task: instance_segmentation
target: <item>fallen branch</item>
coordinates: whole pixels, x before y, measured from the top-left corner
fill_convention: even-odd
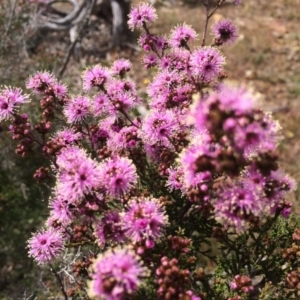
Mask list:
[[[90,2],[90,7],[86,10],[87,12],[85,17],[85,21],[83,23],[81,27],[78,31],[77,37],[75,39],[71,44],[68,49],[67,53],[63,61],[62,66],[59,71],[58,74],[58,78],[60,79],[63,75],[66,69],[71,57],[74,52],[75,47],[80,40],[81,40],[83,36],[84,30],[89,23],[91,14],[94,6],[96,2],[96,0],[92,0],[91,4]]]

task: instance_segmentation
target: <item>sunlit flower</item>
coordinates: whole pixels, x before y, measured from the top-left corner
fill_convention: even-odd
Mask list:
[[[198,49],[192,53],[191,58],[191,68],[192,72],[195,76],[199,76],[199,79],[205,81],[211,81],[215,80],[223,69],[225,63],[225,59],[223,55],[216,48],[210,47],[204,47]]]
[[[49,262],[53,259],[59,256],[59,255],[63,249],[63,245],[64,243],[62,235],[58,232],[52,229],[47,230],[42,230],[34,234],[33,237],[28,240],[29,255],[33,257],[39,264],[45,264]]]
[[[143,23],[149,23],[154,21],[157,17],[155,9],[150,5],[146,3],[143,3],[133,8],[131,11],[129,15],[129,20],[128,22],[129,28],[133,29],[144,26],[143,25]]]
[[[17,107],[18,109],[19,105],[30,101],[27,95],[23,94],[21,89],[17,88],[5,87],[0,90],[0,121],[10,119],[17,111]]]
[[[182,47],[186,46],[189,41],[194,41],[197,35],[194,29],[193,29],[189,26],[185,24],[182,25],[179,25],[172,30],[169,40],[169,44],[173,47]]]
[[[110,74],[109,70],[99,65],[96,65],[90,68],[89,68],[85,71],[84,72],[82,76],[83,80],[83,89],[87,91],[91,89],[93,87],[103,87],[103,86],[109,78]]]
[[[164,228],[167,224],[168,220],[163,207],[159,204],[157,200],[153,198],[139,198],[133,199],[128,203],[128,209],[122,214],[121,218],[122,222],[122,226],[128,238],[135,242],[139,242],[145,240],[146,244],[149,248],[153,247],[155,242],[160,236]]]
[[[147,275],[146,269],[143,266],[138,256],[131,250],[127,249],[117,248],[98,256],[92,267],[93,272],[91,275],[92,281],[89,282],[89,296],[92,298],[96,297],[102,299],[103,296],[107,300],[121,300],[133,294],[138,288],[141,282],[141,279]]]
[[[64,112],[65,115],[69,123],[74,123],[79,122],[83,120],[89,115],[90,111],[90,99],[86,97],[82,96],[77,96],[70,99],[65,107]]]
[[[110,158],[103,162],[100,166],[100,182],[103,187],[112,197],[116,197],[121,196],[127,193],[133,186],[137,181],[136,167],[135,166],[130,159],[123,157],[113,157],[115,158]]]
[[[53,85],[57,84],[57,81],[52,74],[46,71],[42,71],[44,72],[38,72],[34,75],[28,78],[26,84],[26,88],[29,89],[33,90],[35,93],[39,94],[45,92],[48,88],[53,86]]]

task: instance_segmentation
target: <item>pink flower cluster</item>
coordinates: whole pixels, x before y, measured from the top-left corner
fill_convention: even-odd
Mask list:
[[[39,72],[28,79],[26,86],[42,99],[40,103],[43,110],[42,121],[31,129],[27,116],[18,115],[17,107],[28,100],[28,96],[22,94],[21,89],[3,88],[0,92],[0,120],[14,119],[12,130],[15,139],[23,138],[19,152],[27,156],[25,141],[36,146],[51,162],[51,176],[43,169],[38,169],[38,179],[51,178],[50,214],[46,224],[47,228],[37,233],[28,241],[29,253],[38,263],[45,264],[58,257],[62,252],[65,243],[71,248],[81,246],[88,249],[82,257],[87,260],[88,255],[101,253],[93,263],[89,284],[89,296],[114,300],[128,299],[137,291],[142,279],[147,273],[137,253],[154,271],[161,258],[168,242],[174,241],[169,253],[180,256],[178,260],[166,258],[162,263],[163,274],[151,275],[161,277],[157,282],[158,297],[166,295],[164,299],[201,299],[196,290],[198,286],[190,284],[193,273],[176,265],[185,259],[177,250],[184,248],[186,253],[194,252],[195,261],[199,249],[193,249],[192,243],[184,246],[184,241],[193,239],[199,229],[197,223],[189,224],[189,219],[196,215],[201,221],[214,220],[214,226],[238,234],[254,226],[258,227],[267,218],[281,215],[287,218],[291,212],[290,204],[285,199],[287,193],[295,188],[294,181],[279,168],[276,147],[280,140],[280,127],[269,114],[256,107],[255,98],[246,88],[227,85],[224,81],[225,59],[219,47],[237,40],[237,27],[229,20],[219,21],[213,28],[214,43],[210,46],[192,47],[197,37],[196,31],[186,24],[176,26],[168,36],[159,36],[151,33],[148,27],[156,18],[155,8],[147,4],[141,4],[133,8],[129,16],[129,28],[143,28],[145,32],[140,37],[139,44],[147,52],[143,60],[144,67],[156,70],[147,90],[147,100],[140,97],[134,83],[127,76],[132,64],[126,59],[118,59],[110,68],[99,65],[88,68],[83,74],[83,93],[72,97],[68,92],[67,87],[47,72]],[[236,275],[230,288],[248,293],[252,290],[251,279]],[[52,126],[59,111],[60,122]],[[105,251],[120,243],[121,248]],[[183,283],[180,287],[173,286],[176,280]],[[185,230],[191,235],[184,238]]]
[[[49,90],[53,91],[54,95],[58,98],[62,98],[66,95],[68,91],[66,86],[60,82],[50,73],[46,71],[42,72],[38,72],[33,76],[29,77],[26,83],[26,88],[32,90],[34,93],[38,94],[42,94],[48,92]]]
[[[153,248],[156,240],[160,237],[164,228],[167,224],[167,218],[163,209],[156,199],[151,199],[143,198],[141,199],[132,199],[128,204],[128,208],[122,215],[122,226],[126,235],[127,235],[129,239],[133,241],[138,242],[145,240],[145,244],[147,248]]]
[[[137,289],[141,282],[141,279],[146,276],[147,272],[146,268],[142,264],[139,258],[132,250],[124,248],[117,248],[100,255],[94,263],[93,266],[92,280],[89,284],[89,296],[99,298],[104,297],[108,300],[121,300],[133,294]]]

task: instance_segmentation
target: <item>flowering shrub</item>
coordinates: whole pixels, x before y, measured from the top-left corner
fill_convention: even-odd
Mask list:
[[[185,23],[173,29],[168,38],[150,33],[149,24],[157,18],[154,8],[146,3],[132,9],[129,22],[130,29],[141,28],[145,30],[138,42],[147,53],[142,61],[146,68],[156,67],[157,72],[148,88],[148,99],[141,99],[136,90],[135,84],[125,76],[132,66],[128,60],[118,59],[110,69],[97,65],[83,72],[83,94],[74,96],[69,94],[67,87],[47,72],[39,72],[28,79],[26,87],[40,98],[41,120],[33,125],[27,115],[18,112],[19,106],[29,101],[29,96],[22,93],[20,89],[3,87],[0,94],[0,116],[2,120],[11,120],[10,130],[13,138],[19,142],[16,152],[24,157],[39,152],[50,162],[51,168],[42,165],[33,176],[40,182],[52,187],[49,203],[50,213],[43,229],[32,236],[28,243],[29,253],[39,264],[48,265],[55,276],[65,299],[163,299],[197,300],[210,299],[296,299],[300,288],[299,243],[299,222],[291,213],[291,204],[286,199],[287,193],[295,189],[295,182],[280,169],[276,149],[281,137],[278,122],[256,105],[254,96],[244,87],[230,86],[223,82],[226,77],[224,70],[225,59],[219,47],[237,39],[237,27],[229,20],[221,20],[211,28],[215,39],[214,45],[206,46],[206,35],[208,20],[224,1],[220,0],[211,11],[206,3],[207,17],[201,47],[192,47],[191,43],[197,38],[196,32]],[[147,115],[138,114],[140,106],[148,107]],[[210,269],[206,267],[208,263],[214,266]]]

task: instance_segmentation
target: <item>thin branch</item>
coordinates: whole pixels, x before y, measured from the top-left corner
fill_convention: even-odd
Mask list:
[[[203,0],[203,4],[205,6],[206,10],[206,16],[204,28],[202,39],[202,48],[205,44],[205,39],[206,39],[208,23],[210,18],[209,16],[210,14],[209,9],[210,11],[210,0],[207,0],[207,2],[204,2],[206,0]]]
[[[218,8],[226,1],[224,0],[219,0],[218,2],[211,12],[210,11],[210,0],[206,0],[204,3],[205,0],[203,0],[202,4],[206,7],[206,16],[204,28],[202,39],[202,48],[205,44],[205,42],[207,34],[208,24],[210,19]]]
[[[138,128],[140,127],[136,125],[130,118],[126,112],[122,109],[121,111],[120,109],[120,111],[130,123],[131,125],[137,128]]]
[[[128,47],[136,51],[137,52],[141,52],[142,50],[140,47],[133,44],[129,42],[125,42],[127,41],[123,42],[120,44]]]
[[[87,131],[87,135],[91,145],[91,149],[93,153],[93,155],[95,155],[94,142],[93,144],[92,137],[89,126],[87,122],[83,121],[83,123]]]
[[[215,12],[225,1],[226,0],[220,0],[218,3],[209,15],[209,17],[210,19]]]
[[[68,300],[68,297],[66,291],[65,291],[63,283],[59,275],[55,270],[51,263],[49,262],[50,269],[52,273],[53,273],[56,278],[59,285],[62,293],[63,293],[64,297],[65,300]]]

